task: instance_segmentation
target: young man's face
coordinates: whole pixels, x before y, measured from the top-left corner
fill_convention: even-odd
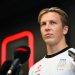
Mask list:
[[[68,31],[68,26],[63,26],[62,24],[61,17],[58,13],[54,12],[47,12],[49,13],[44,13],[46,14],[42,15],[40,22],[40,28],[43,40],[47,43],[51,44],[55,44],[59,42],[64,38]]]

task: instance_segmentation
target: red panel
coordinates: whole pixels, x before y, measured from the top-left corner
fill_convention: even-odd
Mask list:
[[[34,63],[34,39],[33,34],[29,31],[24,31],[19,33],[18,33],[14,35],[7,37],[3,40],[1,50],[1,56],[2,54],[1,59],[1,63],[2,65],[5,60],[6,62],[6,48],[8,43],[15,41],[22,38],[28,37],[28,46],[30,47],[31,53],[31,54],[28,61],[28,68],[30,68]]]

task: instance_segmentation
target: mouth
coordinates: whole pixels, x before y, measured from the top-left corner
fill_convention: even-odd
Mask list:
[[[49,37],[48,38],[52,37],[53,34],[49,33],[45,34],[45,37]]]

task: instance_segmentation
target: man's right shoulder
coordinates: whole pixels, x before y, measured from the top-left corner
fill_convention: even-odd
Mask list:
[[[36,68],[43,63],[44,58],[41,59],[32,66],[31,69],[34,68]]]

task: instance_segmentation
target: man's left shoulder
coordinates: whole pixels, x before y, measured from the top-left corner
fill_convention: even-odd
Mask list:
[[[75,48],[70,48],[67,50],[74,52],[75,54]]]
[[[73,60],[71,60],[74,65],[75,65],[75,48],[70,48],[68,49],[68,53],[69,57]]]

